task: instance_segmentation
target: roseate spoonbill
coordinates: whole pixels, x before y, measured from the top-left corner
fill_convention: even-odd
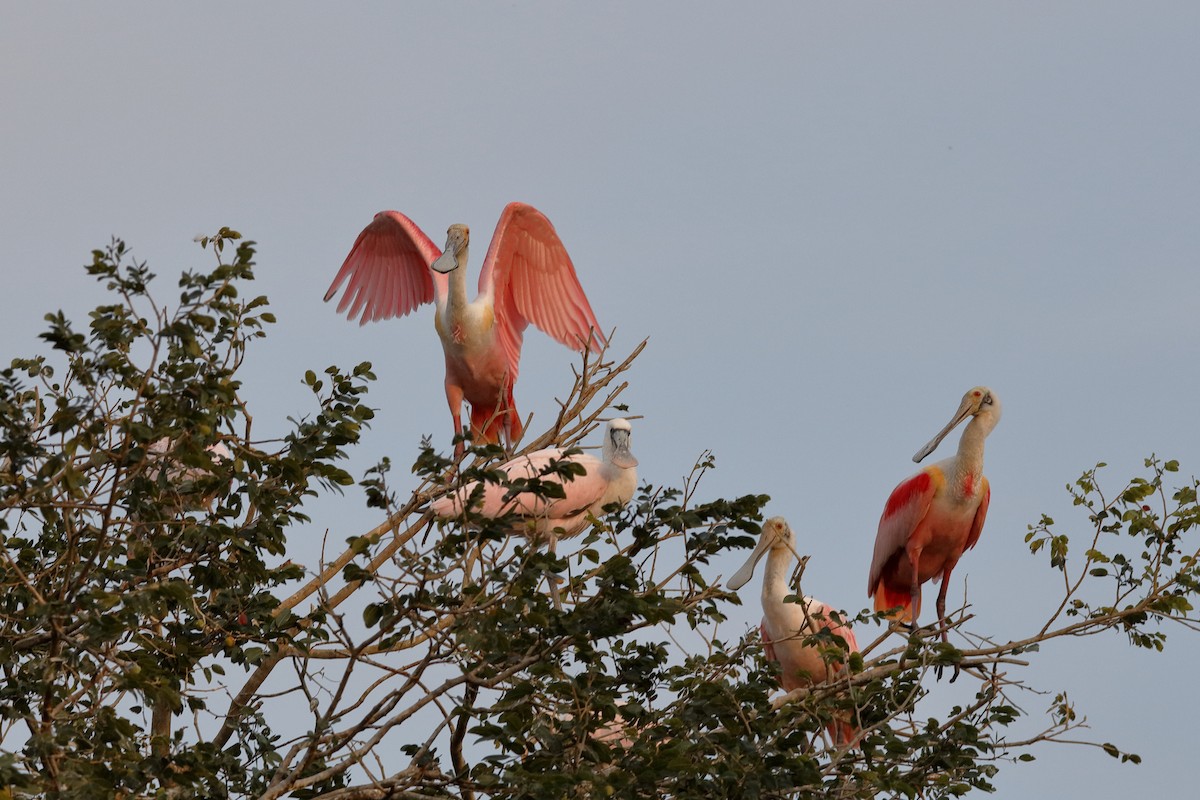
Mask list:
[[[583,531],[592,516],[599,516],[609,504],[626,505],[636,490],[638,461],[629,450],[631,427],[627,420],[619,418],[607,422],[601,459],[586,453],[568,454],[561,448],[548,448],[512,459],[499,467],[510,480],[545,476],[542,480],[561,484],[563,498],[545,498],[529,492],[521,492],[506,498],[508,491],[503,485],[488,482],[483,485],[481,498],[471,503],[478,484],[473,482],[433,502],[430,509],[441,519],[454,519],[462,516],[465,504],[484,517],[495,518],[514,513],[522,519],[522,531],[535,537],[547,539],[552,553],[558,538],[570,537]],[[585,473],[564,478],[549,470],[552,461],[579,465]]]
[[[468,303],[466,270],[469,240],[468,226],[457,224],[449,226],[444,254],[407,216],[395,211],[380,212],[360,234],[324,298],[328,302],[348,278],[349,282],[337,312],[348,310],[351,319],[360,314],[360,323],[405,315],[423,303],[436,302],[435,325],[445,353],[445,389],[456,436],[462,432],[461,410],[464,399],[470,404],[471,431],[478,441],[498,442],[502,431],[510,445],[519,439],[523,428],[513,397],[525,328],[530,322],[566,346],[579,350],[604,348],[605,340],[566,250],[549,220],[532,206],[514,201],[505,207],[498,222],[481,271],[476,299]],[[465,448],[459,442],[455,455],[461,456]]]
[[[781,515],[766,520],[758,544],[746,562],[727,582],[728,588],[736,590],[749,581],[759,560],[767,554],[761,597],[764,615],[760,627],[766,657],[780,666],[782,687],[786,692],[830,680],[843,669],[840,663],[827,663],[818,647],[806,645],[803,640],[817,629],[825,629],[844,640],[850,653],[858,650],[856,638],[848,625],[833,621],[831,608],[813,597],[805,597],[799,602],[787,602],[786,597],[796,594],[789,585],[789,575],[793,557],[797,558],[793,533],[787,521]],[[846,720],[837,720],[829,726],[830,733],[840,745],[852,742],[857,729]]]
[[[945,624],[945,604],[950,574],[965,550],[978,543],[990,502],[990,486],[983,474],[984,441],[1001,418],[1001,404],[990,388],[979,386],[967,391],[951,421],[912,458],[917,464],[929,455],[950,431],[970,416],[971,420],[962,434],[956,455],[929,466],[898,485],[891,493],[880,520],[868,582],[868,596],[873,596],[876,611],[899,608],[894,618],[916,625],[921,605],[921,585],[930,580],[942,582],[937,601],[938,620],[942,625],[942,641],[948,640]]]

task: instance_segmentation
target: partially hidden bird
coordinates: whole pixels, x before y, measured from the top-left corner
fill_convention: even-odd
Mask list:
[[[760,629],[766,658],[779,665],[782,687],[787,692],[833,679],[844,669],[843,664],[838,660],[826,661],[820,647],[804,643],[805,638],[820,630],[827,630],[844,641],[848,652],[858,651],[857,640],[849,625],[834,619],[832,609],[817,599],[805,596],[797,601],[787,601],[795,593],[790,586],[789,576],[794,558],[798,559],[793,531],[785,518],[776,515],[764,523],[758,544],[746,562],[726,583],[730,589],[737,590],[748,582],[763,554],[767,556],[761,595],[763,614]],[[858,728],[847,718],[838,718],[828,727],[835,741],[844,745],[853,741]]]
[[[216,495],[216,489],[198,497],[194,497],[196,484],[214,473],[214,468],[233,459],[233,454],[225,444],[217,442],[205,447],[205,453],[211,463],[207,465],[184,466],[177,463],[170,463],[166,472],[166,479],[178,493],[178,508],[184,510],[194,510],[202,508],[210,508]],[[163,437],[152,442],[146,449],[148,469],[146,474],[152,480],[157,481],[160,473],[160,464],[164,459],[168,459],[175,444],[169,437]]]
[[[503,208],[480,273],[476,300],[468,302],[466,269],[470,236],[467,225],[450,225],[444,253],[405,215],[396,211],[381,211],[358,237],[324,298],[328,302],[346,281],[346,289],[337,309],[362,323],[405,315],[425,303],[436,303],[435,326],[445,353],[445,390],[456,436],[462,433],[461,411],[464,400],[470,404],[471,432],[476,441],[498,443],[502,434],[510,446],[520,438],[523,426],[514,401],[524,331],[530,322],[564,345],[579,351],[599,352],[607,344],[563,243],[547,217],[530,205],[514,201]],[[461,441],[456,446],[456,456],[461,456],[465,449]]]
[[[921,586],[929,580],[942,581],[936,604],[942,640],[946,642],[945,604],[950,574],[963,554],[979,541],[990,503],[990,485],[983,473],[984,441],[1001,418],[1001,404],[993,390],[978,385],[967,392],[949,423],[912,457],[920,464],[960,422],[971,419],[961,437],[956,455],[930,465],[898,485],[891,493],[880,519],[867,589],[877,611],[895,609],[894,618],[916,626],[921,606]]]
[[[631,425],[625,418],[609,420],[606,426],[601,458],[582,452],[569,453],[564,448],[548,448],[511,459],[498,468],[510,480],[535,478],[558,484],[562,490],[562,497],[550,497],[527,491],[511,494],[503,484],[471,482],[433,502],[430,507],[436,517],[443,519],[462,518],[467,508],[486,518],[497,518],[509,515],[516,517],[520,532],[539,540],[547,541],[552,552],[558,539],[573,536],[581,532],[593,517],[598,518],[609,505],[627,505],[636,490],[638,462],[630,450]],[[559,471],[571,473],[564,477]]]

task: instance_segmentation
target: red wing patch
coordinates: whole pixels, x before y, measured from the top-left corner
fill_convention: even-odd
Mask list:
[[[918,606],[915,610],[911,608],[912,598],[910,591],[896,590],[889,587],[885,580],[880,580],[876,588],[874,599],[874,608],[877,612],[881,612],[896,608],[900,609],[891,617],[902,622],[911,622],[919,613],[920,594],[918,597]]]
[[[929,490],[932,480],[929,472],[925,470],[915,475],[902,483],[893,491],[888,500],[884,511],[883,518],[888,518],[906,506],[915,496],[924,494]]]

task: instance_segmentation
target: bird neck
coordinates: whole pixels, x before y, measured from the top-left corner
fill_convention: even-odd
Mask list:
[[[463,315],[468,304],[466,275],[467,247],[463,246],[455,255],[456,268],[449,273],[448,277],[449,281],[447,305],[448,312],[452,319],[459,318]]]
[[[984,443],[994,424],[988,415],[980,414],[972,418],[961,436],[954,468],[959,477],[971,476],[976,484],[983,471]]]
[[[789,585],[791,559],[790,554],[783,548],[773,548],[768,552],[762,588],[762,599],[764,603],[782,603],[784,598],[794,593]]]

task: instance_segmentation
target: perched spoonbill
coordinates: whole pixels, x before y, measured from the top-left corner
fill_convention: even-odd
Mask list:
[[[630,451],[631,426],[627,420],[619,418],[607,422],[601,459],[586,453],[567,454],[563,448],[548,448],[512,459],[499,467],[510,480],[539,477],[545,481],[561,484],[563,498],[545,498],[529,492],[521,492],[506,500],[507,489],[501,484],[484,483],[481,498],[472,506],[471,499],[478,484],[473,482],[433,502],[430,509],[442,520],[462,517],[466,504],[484,517],[495,518],[514,513],[522,519],[522,532],[539,539],[547,539],[552,553],[557,539],[576,535],[586,527],[591,517],[598,517],[609,504],[625,505],[633,497],[637,482],[637,460]],[[547,473],[552,461],[577,465],[583,468],[584,474],[562,478],[556,473]]]
[[[813,597],[804,597],[801,602],[788,602],[784,599],[795,594],[789,586],[789,578],[793,557],[797,558],[793,533],[787,521],[780,515],[765,521],[758,544],[746,562],[726,583],[730,589],[737,590],[749,581],[759,560],[767,554],[761,597],[764,615],[760,627],[766,657],[780,666],[782,687],[786,692],[830,680],[842,670],[842,664],[825,662],[820,648],[804,644],[804,639],[818,629],[826,629],[844,640],[850,653],[858,650],[857,640],[849,626],[832,620],[832,609]],[[852,742],[857,730],[849,721],[837,720],[829,726],[830,733],[840,745]]]
[[[891,493],[880,520],[868,582],[868,596],[873,596],[876,611],[899,608],[895,618],[916,625],[921,606],[921,585],[930,580],[942,582],[937,601],[938,620],[942,623],[941,640],[948,641],[945,623],[945,604],[950,574],[965,550],[976,545],[984,525],[990,499],[990,486],[983,474],[984,441],[1001,418],[1001,404],[990,388],[979,386],[967,391],[951,421],[912,458],[917,464],[929,455],[949,432],[970,416],[971,420],[962,434],[956,455],[929,466],[898,485]]]
[[[499,442],[501,431],[510,445],[519,439],[523,428],[513,397],[525,328],[530,322],[566,346],[581,351],[603,349],[605,340],[566,250],[549,220],[532,206],[514,201],[506,206],[497,225],[481,271],[476,299],[468,303],[466,270],[470,229],[461,223],[449,226],[444,254],[407,216],[395,211],[380,212],[360,234],[325,296],[330,301],[344,281],[350,280],[338,308],[352,319],[361,312],[360,323],[405,315],[423,303],[436,302],[435,326],[445,352],[445,389],[456,436],[462,432],[461,410],[464,399],[470,404],[471,431],[478,441]],[[465,448],[459,443],[455,454],[461,456]]]

